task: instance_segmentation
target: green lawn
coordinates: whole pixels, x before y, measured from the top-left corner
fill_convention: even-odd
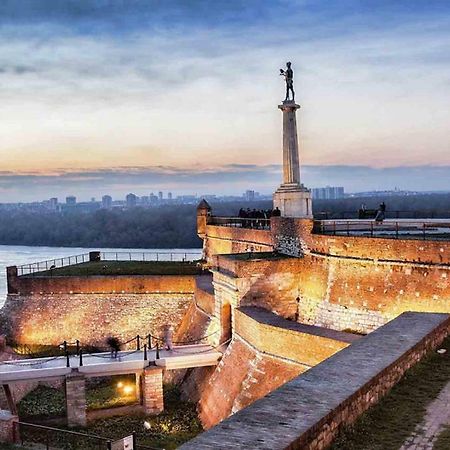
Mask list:
[[[83,276],[106,275],[196,275],[202,273],[201,267],[195,262],[161,261],[96,261],[77,264],[51,270],[36,273],[30,276]]]
[[[439,393],[450,380],[450,338],[447,338],[440,347],[448,349],[445,354],[432,353],[424,360],[408,371],[401,381],[377,404],[368,411],[353,425],[340,434],[330,449],[335,450],[398,450],[417,425],[422,422],[428,404],[436,398]],[[441,450],[450,449],[450,429],[441,434],[439,446],[433,448]]]

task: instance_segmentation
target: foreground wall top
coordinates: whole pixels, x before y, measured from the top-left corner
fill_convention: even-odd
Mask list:
[[[306,444],[305,437],[314,433],[345,403],[355,399],[365,386],[373,384],[375,379],[381,385],[380,374],[386,373],[407,355],[411,356],[405,365],[405,369],[419,358],[413,353],[421,347],[422,353],[433,346],[427,342],[437,342],[447,334],[450,323],[450,314],[414,313],[408,312],[363,338],[246,408],[240,411],[181,447],[183,450],[220,449],[238,449],[258,448],[262,449],[313,448]]]

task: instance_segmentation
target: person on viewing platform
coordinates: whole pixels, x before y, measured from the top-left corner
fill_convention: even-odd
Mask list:
[[[281,212],[277,206],[273,211],[272,214],[273,217],[279,217],[281,216]]]
[[[108,337],[106,342],[110,349],[111,354],[111,358],[117,358],[118,354],[118,353],[120,350],[120,342],[118,338],[116,337],[110,336],[112,337]]]
[[[383,200],[383,202],[379,205],[379,208],[375,218],[375,222],[378,224],[381,224],[385,218],[386,205]]]
[[[164,340],[165,348],[170,351],[174,350],[173,349],[173,334],[174,330],[172,325],[169,325],[165,327],[164,334]]]

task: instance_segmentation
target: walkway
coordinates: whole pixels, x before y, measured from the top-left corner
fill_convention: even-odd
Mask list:
[[[400,449],[401,450],[433,450],[433,445],[440,433],[446,425],[450,425],[450,381],[442,390],[436,399],[429,404],[423,422],[417,426],[412,435],[408,438]]]
[[[144,350],[119,352],[117,358],[111,358],[110,353],[98,353],[82,355],[82,357],[75,355],[68,357],[63,356],[42,358],[13,360],[4,361],[0,363],[0,383],[5,384],[17,381],[36,380],[67,376],[75,367],[82,374],[88,377],[124,374],[143,370],[152,363],[164,369],[168,370],[216,365],[223,354],[211,346],[203,344],[176,346],[172,351],[160,350],[158,359],[155,350],[147,351],[146,360]]]

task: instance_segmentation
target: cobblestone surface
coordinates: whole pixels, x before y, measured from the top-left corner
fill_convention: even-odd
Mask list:
[[[450,425],[450,381],[442,390],[438,396],[428,407],[423,422],[417,426],[412,435],[405,441],[400,450],[433,450],[433,445],[440,433],[446,425]]]

